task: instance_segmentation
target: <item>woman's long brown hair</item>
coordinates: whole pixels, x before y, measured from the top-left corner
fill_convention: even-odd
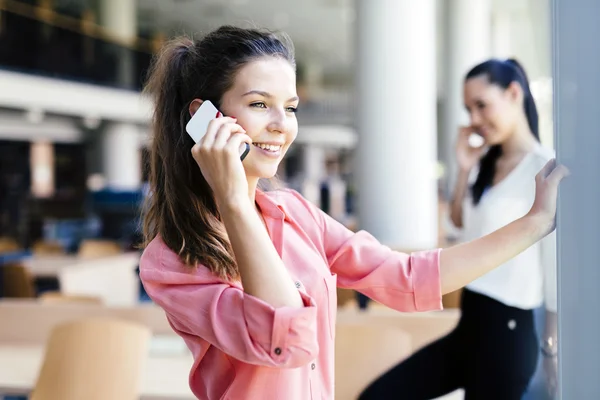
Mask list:
[[[196,41],[186,37],[181,37],[168,42],[154,60],[144,92],[151,96],[154,106],[153,124],[149,164],[149,190],[143,212],[144,247],[159,236],[169,248],[178,254],[185,264],[191,266],[201,263],[222,279],[238,279],[239,275],[232,249],[221,221],[213,194],[191,154],[191,149],[194,144],[185,131],[185,125],[190,119],[189,108],[190,102],[196,98],[212,101],[218,107],[223,94],[232,87],[237,71],[245,64],[260,57],[271,56],[283,58],[295,66],[295,62],[291,42],[286,43],[270,32],[225,26]]]

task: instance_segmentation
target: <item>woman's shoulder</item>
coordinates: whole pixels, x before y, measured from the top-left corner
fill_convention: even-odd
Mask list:
[[[216,282],[217,278],[208,268],[200,264],[195,266],[190,266],[184,263],[179,255],[169,247],[160,236],[157,236],[146,246],[140,259],[140,276],[148,278],[152,277],[161,279],[176,280],[179,284],[181,280],[199,283],[203,283]]]

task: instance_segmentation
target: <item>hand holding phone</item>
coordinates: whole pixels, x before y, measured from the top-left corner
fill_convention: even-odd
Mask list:
[[[474,136],[478,136],[474,129],[471,127],[460,127],[456,147],[457,159],[459,167],[464,171],[470,171],[479,161],[485,150],[483,143],[478,147],[473,146],[472,142]]]
[[[199,143],[206,133],[209,125],[210,121],[223,114],[214,106],[214,104],[206,99],[201,105],[186,125],[186,130],[189,135],[194,141],[195,143]],[[248,143],[242,143],[240,147],[240,158],[242,161],[246,157],[250,150],[250,147]]]
[[[191,150],[192,155],[206,181],[211,188],[219,208],[225,207],[232,201],[236,202],[249,200],[248,195],[248,183],[244,166],[237,155],[240,151],[242,159],[247,154],[249,146],[252,142],[250,138],[242,127],[237,123],[235,118],[225,117],[210,103],[204,102],[194,115],[186,127],[188,133],[196,143]]]

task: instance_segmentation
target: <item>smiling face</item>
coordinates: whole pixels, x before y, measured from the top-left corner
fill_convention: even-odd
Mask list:
[[[464,85],[464,98],[465,106],[470,116],[471,125],[474,129],[485,141],[487,145],[492,145],[501,144],[507,141],[514,132],[520,113],[522,113],[522,92],[518,84],[513,82],[506,89],[494,84],[490,84],[486,76],[483,75],[467,79]]]
[[[221,100],[221,110],[225,115],[237,118],[237,123],[243,127],[253,143],[249,153],[243,162],[248,180],[257,180],[263,178],[270,178],[274,176],[283,157],[297,136],[298,124],[295,113],[298,105],[298,97],[296,91],[296,77],[294,69],[286,59],[268,56],[248,63],[241,68],[236,74],[233,85],[223,96]]]

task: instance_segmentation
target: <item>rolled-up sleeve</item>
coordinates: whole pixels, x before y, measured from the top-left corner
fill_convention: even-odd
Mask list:
[[[352,233],[350,237],[341,243],[337,242],[339,236],[338,231],[344,227],[334,227],[332,236],[331,226],[338,223],[335,221],[328,221],[329,230],[325,232],[328,244],[326,250],[331,271],[338,275],[338,283],[340,287],[356,290],[379,302],[397,310],[405,312],[437,310],[442,309],[441,282],[439,268],[439,249],[408,254],[394,251],[379,243],[373,236],[363,231]]]
[[[149,255],[144,254],[141,261],[140,276],[145,289],[152,300],[164,310],[173,328],[181,334],[198,338],[207,342],[234,358],[252,364],[273,367],[295,368],[307,364],[318,355],[318,347],[316,327],[316,307],[314,301],[304,293],[300,292],[305,308],[282,307],[277,309],[257,298],[247,294],[239,287],[227,282],[219,281],[207,271],[198,273],[168,270],[163,270],[153,265],[162,261]]]
[[[331,272],[337,274],[338,287],[356,290],[379,302],[399,311],[405,312],[439,310],[443,309],[439,261],[441,249],[437,249],[409,254],[395,251],[382,244],[373,236],[365,231],[353,232],[337,221],[304,199],[299,194],[294,193],[311,211],[313,216],[321,228],[324,255],[327,259]]]

